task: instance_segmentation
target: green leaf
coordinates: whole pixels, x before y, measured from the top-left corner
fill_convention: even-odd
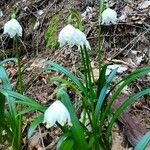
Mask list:
[[[149,73],[150,71],[150,67],[143,67],[145,68],[141,68],[134,71],[130,74],[125,77],[115,85],[119,85],[119,88],[118,86],[116,90],[115,88],[115,91],[110,99],[109,101],[108,99],[108,103],[104,112],[102,115],[101,120],[101,124],[104,125],[105,118],[108,116],[109,112],[111,109],[112,105],[115,100],[119,95],[125,86],[126,86],[136,79]]]
[[[11,118],[10,122],[9,122],[13,130],[17,125],[17,121],[16,116],[17,115],[15,103],[15,99],[13,97],[9,97],[7,94],[5,95],[7,102],[8,100],[9,112],[11,116]],[[3,89],[8,90],[10,90],[11,92],[12,89],[9,79],[4,67],[1,65],[0,66],[0,78],[2,81],[2,83]],[[3,93],[0,92],[1,97],[2,99],[0,101],[4,106],[4,99],[2,97]]]
[[[16,98],[17,100],[15,102],[23,104],[29,106],[34,110],[41,111],[39,112],[44,112],[46,109],[47,108],[37,103],[36,101],[29,98],[16,92],[11,91],[7,90],[5,90],[1,89],[0,92],[1,93],[6,96]]]
[[[0,62],[0,65],[2,65],[8,62],[12,61],[16,62],[18,60],[15,58],[10,58],[6,59]]]
[[[1,121],[0,126],[0,143],[2,143],[2,138],[3,140],[2,135],[3,129],[4,125],[3,127],[1,123],[5,122],[4,109],[5,111],[5,99],[4,94],[3,96],[0,92],[0,123]]]
[[[35,108],[30,107],[21,111],[18,111],[20,112],[16,115],[18,116],[23,115],[30,112],[35,110]]]
[[[88,149],[92,149],[93,144],[94,146],[95,140],[94,136],[92,136],[89,141],[88,145]]]
[[[133,149],[136,150],[145,150],[148,145],[149,143],[150,145],[150,131],[148,131],[139,141],[135,148]]]
[[[126,108],[134,102],[144,95],[149,94],[150,94],[150,88],[148,89],[147,89],[137,93],[129,98],[130,99],[125,100],[123,104],[121,104],[121,105],[116,111],[114,114],[114,115],[111,120],[109,124],[108,129],[106,131],[106,139],[107,143],[109,143],[109,139],[113,125],[117,119]]]
[[[73,148],[74,142],[70,137],[70,135],[64,134],[59,140],[57,144],[56,150],[67,150],[65,149],[69,150],[72,150]]]
[[[100,93],[100,92],[103,87],[105,84],[106,78],[106,74],[105,76],[108,64],[107,66],[107,64],[103,66],[102,65],[99,75],[100,75],[98,81],[98,87],[97,92],[98,98]]]
[[[72,124],[72,128],[71,129],[73,137],[75,141],[75,144],[77,144],[79,149],[82,150],[87,150],[88,148],[84,133],[84,131],[81,125],[80,124],[79,120],[76,114],[72,104],[68,95],[63,88],[60,90],[61,100],[67,108],[70,114]]]
[[[68,77],[70,78],[72,82],[74,82],[79,89],[83,92],[86,93],[85,88],[81,82],[80,82],[76,76],[73,75],[75,74],[73,74],[68,70],[62,66],[52,61],[46,61],[45,63],[49,65],[47,68],[49,71],[49,69],[63,73]],[[51,66],[53,67],[50,67]]]
[[[4,118],[4,114],[5,106],[5,96],[0,93],[0,121],[1,123]]]
[[[117,68],[113,70],[106,81],[106,83],[102,89],[97,102],[95,110],[95,118],[97,123],[98,123],[99,115],[104,101],[106,96],[106,94],[112,81],[115,76],[117,72],[117,69],[119,68]]]
[[[55,82],[55,81],[60,82],[64,84],[68,84],[66,85],[71,88],[75,91],[76,91],[76,92],[80,97],[81,95],[81,93],[72,82],[67,80],[60,77],[54,77],[50,79],[50,81]]]
[[[2,84],[4,89],[11,90],[12,90],[12,88],[7,74],[3,66],[1,64],[0,66],[0,79],[1,79],[3,84]]]
[[[31,124],[28,131],[28,138],[30,138],[35,130],[39,124],[43,122],[44,114],[39,115],[37,118],[34,119],[34,120]]]
[[[73,150],[74,141],[71,139],[67,139],[69,140],[65,140],[62,144],[59,150],[67,150],[65,149],[69,150]]]

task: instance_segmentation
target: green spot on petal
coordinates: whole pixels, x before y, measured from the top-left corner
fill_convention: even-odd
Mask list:
[[[64,120],[60,121],[63,123],[61,124],[65,124],[65,121]]]
[[[69,40],[69,36],[65,36],[65,40]]]
[[[49,122],[47,122],[47,126],[51,126],[51,123]]]

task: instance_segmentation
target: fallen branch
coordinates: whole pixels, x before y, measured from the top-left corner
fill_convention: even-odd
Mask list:
[[[131,114],[129,112],[130,109],[128,107],[125,112],[123,112],[119,119],[119,123],[120,121],[123,125],[123,130],[125,131],[124,133],[128,140],[130,144],[131,144],[134,148],[135,146],[138,142],[143,135],[144,137],[144,135],[148,130],[140,123],[139,119],[134,116]],[[118,110],[117,109],[124,100],[128,98],[128,96],[124,96],[126,95],[122,96],[119,96],[117,100],[114,102],[113,107],[114,110]],[[150,146],[148,146],[148,149],[150,149]]]

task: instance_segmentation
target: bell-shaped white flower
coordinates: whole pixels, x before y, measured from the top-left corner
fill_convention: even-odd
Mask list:
[[[58,38],[58,42],[60,43],[60,47],[64,46],[66,44],[70,44],[68,45],[73,44],[72,41],[73,36],[75,31],[75,28],[71,25],[69,24],[63,28],[60,32]]]
[[[79,47],[85,45],[86,45],[87,48],[90,49],[90,45],[86,38],[85,34],[81,31],[80,30],[73,27],[73,26],[69,24],[63,28],[60,32],[58,38],[58,42],[60,43],[60,47],[65,46],[63,45],[67,44],[72,46],[75,45]]]
[[[67,109],[63,103],[60,101],[59,100],[55,101],[45,112],[44,115],[44,119],[43,123],[46,123],[46,128],[50,128],[51,127],[57,122],[61,125],[64,126],[66,122],[67,124],[67,121],[70,126],[71,124],[71,122],[70,115]]]
[[[112,24],[116,24],[117,20],[117,15],[116,11],[109,8],[105,9],[102,13],[102,24],[104,24],[108,25],[112,23]]]
[[[15,35],[22,36],[22,28],[18,21],[15,19],[11,19],[11,20],[6,23],[5,23],[4,27],[4,31],[3,34],[8,34],[12,39]]]
[[[83,32],[78,29],[75,29],[75,32],[73,37],[73,41],[74,45],[77,45],[80,49],[80,46],[84,47],[82,46],[85,45],[87,49],[91,49],[90,45],[86,38],[86,36]]]

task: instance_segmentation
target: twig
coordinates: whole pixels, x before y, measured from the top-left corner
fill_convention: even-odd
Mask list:
[[[116,57],[124,51],[125,51],[128,46],[134,42],[136,41],[134,40],[136,40],[142,35],[146,34],[146,33],[150,31],[143,31],[145,32],[141,33],[130,41],[128,44],[117,53],[112,56],[111,59],[115,58]]]
[[[38,128],[41,140],[42,144],[43,150],[46,150],[43,139],[40,127],[39,125]]]
[[[120,122],[124,125],[123,128],[125,132],[124,133],[126,136],[131,145],[134,147],[142,136],[148,131],[145,127],[145,126],[142,125],[138,119],[139,118],[137,118],[129,113],[130,109],[128,107],[122,114],[119,119]],[[115,101],[113,105],[113,109],[116,110],[118,109],[121,103],[123,103],[124,100],[128,98],[128,95],[123,95],[125,96],[119,96],[117,100]],[[150,146],[147,147],[149,150]]]

